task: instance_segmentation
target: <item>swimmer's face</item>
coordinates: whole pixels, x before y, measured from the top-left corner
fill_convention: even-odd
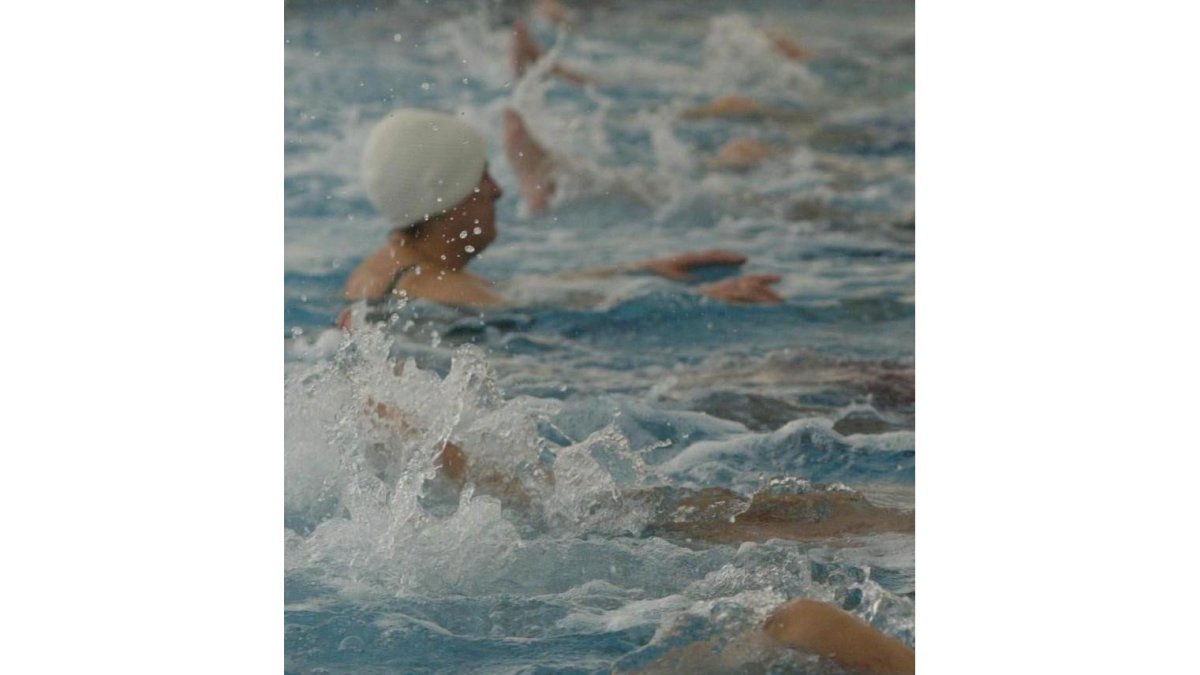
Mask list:
[[[495,203],[503,194],[501,189],[491,176],[486,168],[475,190],[455,210],[454,220],[456,226],[451,228],[464,246],[470,246],[475,249],[471,254],[477,254],[489,245],[498,236],[495,221]],[[466,237],[460,237],[463,231],[467,233]]]

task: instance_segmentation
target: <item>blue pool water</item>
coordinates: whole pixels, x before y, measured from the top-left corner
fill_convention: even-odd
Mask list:
[[[913,507],[914,427],[913,7],[905,2],[643,2],[596,2],[574,12],[578,28],[568,34],[532,19],[525,3],[436,2],[370,6],[295,3],[286,12],[285,128],[286,668],[291,673],[636,672],[676,645],[747,629],[787,598],[830,600],[911,645],[915,644],[913,536],[906,534],[869,535],[842,542],[692,545],[648,534],[645,516],[613,495],[638,486],[727,487],[747,496],[779,479],[850,486],[881,506]],[[383,241],[387,227],[367,201],[356,170],[366,132],[389,109],[403,104],[456,112],[490,138],[490,169],[507,194],[499,201],[499,239],[471,266],[520,302],[516,308],[484,313],[453,310],[418,302],[396,308],[390,327],[347,335],[331,328],[349,270]],[[733,306],[701,298],[684,285],[642,276],[564,283],[554,273],[715,246],[747,254],[746,272],[780,274],[781,306]],[[537,136],[570,165],[556,208],[533,218],[525,212],[499,142],[504,108],[520,109]],[[507,509],[487,494],[437,495],[425,486],[438,438],[452,438],[480,462],[532,485],[536,516]],[[527,17],[535,37],[555,57],[598,80],[592,88],[509,73],[506,50],[513,18]],[[682,120],[680,110],[733,93],[797,113],[780,120]],[[704,163],[726,140],[741,135],[765,140],[783,151],[750,171],[712,171]],[[382,429],[367,410],[371,401],[394,404],[421,428],[405,436]],[[781,58],[756,30],[765,25],[794,37],[815,56],[802,64]],[[384,479],[366,458],[381,447],[395,462]],[[774,667],[793,673],[829,667],[801,659]],[[552,465],[558,481],[536,484],[537,470]]]

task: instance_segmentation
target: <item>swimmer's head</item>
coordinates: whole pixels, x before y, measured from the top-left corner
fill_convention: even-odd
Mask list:
[[[405,227],[434,218],[476,195],[486,177],[486,143],[483,137],[470,126],[452,116],[433,111],[414,109],[397,109],[388,114],[370,133],[362,159],[362,175],[370,200],[383,215],[397,227]]]

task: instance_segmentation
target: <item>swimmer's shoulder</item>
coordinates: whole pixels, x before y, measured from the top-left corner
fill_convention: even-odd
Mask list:
[[[506,304],[505,299],[497,293],[492,283],[465,270],[454,271],[434,268],[426,264],[417,264],[408,269],[396,287],[397,291],[411,298],[420,298],[455,307],[484,308],[500,307]]]
[[[396,283],[404,277],[418,260],[410,251],[390,243],[381,247],[362,261],[349,277],[345,286],[345,296],[347,300],[356,300],[365,299],[372,302],[381,300],[386,297]]]

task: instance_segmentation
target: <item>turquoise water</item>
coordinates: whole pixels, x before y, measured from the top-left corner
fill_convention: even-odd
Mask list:
[[[913,7],[897,2],[597,3],[576,11],[577,29],[569,34],[530,20],[535,37],[554,57],[599,81],[587,89],[508,73],[506,50],[512,18],[529,14],[508,3],[427,3],[381,7],[293,6],[287,11],[285,51],[286,654],[288,672],[598,672],[636,670],[676,645],[744,629],[788,597],[829,600],[914,645],[915,575],[911,535],[872,535],[844,542],[689,545],[653,536],[636,508],[604,496],[643,486],[726,487],[747,495],[781,478],[848,485],[882,505],[911,507],[915,464],[913,362]],[[518,308],[487,313],[455,311],[418,302],[396,309],[390,327],[347,336],[331,328],[348,271],[382,242],[386,227],[370,206],[356,175],[366,131],[389,109],[402,104],[456,112],[491,138],[490,169],[506,192],[499,204],[499,239],[472,265],[520,301]],[[782,306],[732,306],[700,298],[684,285],[638,276],[565,285],[544,275],[715,246],[747,254],[746,273],[779,273]],[[526,481],[547,465],[572,488],[542,489],[529,513],[513,511],[481,492],[447,498],[421,486],[433,463],[427,447],[450,436],[482,462]],[[532,218],[521,209],[514,177],[498,145],[504,108],[520,109],[537,136],[571,166],[557,208]],[[729,93],[744,95],[796,113],[784,121],[680,120],[680,110]],[[742,172],[709,170],[704,163],[724,141],[739,135],[761,138],[783,150],[760,167]],[[415,436],[388,435],[365,411],[368,401],[388,401],[422,424]],[[760,38],[759,25],[788,33],[816,55],[805,63],[785,61]],[[383,480],[365,458],[381,446],[398,460]],[[777,668],[801,673],[819,667],[802,659]]]

